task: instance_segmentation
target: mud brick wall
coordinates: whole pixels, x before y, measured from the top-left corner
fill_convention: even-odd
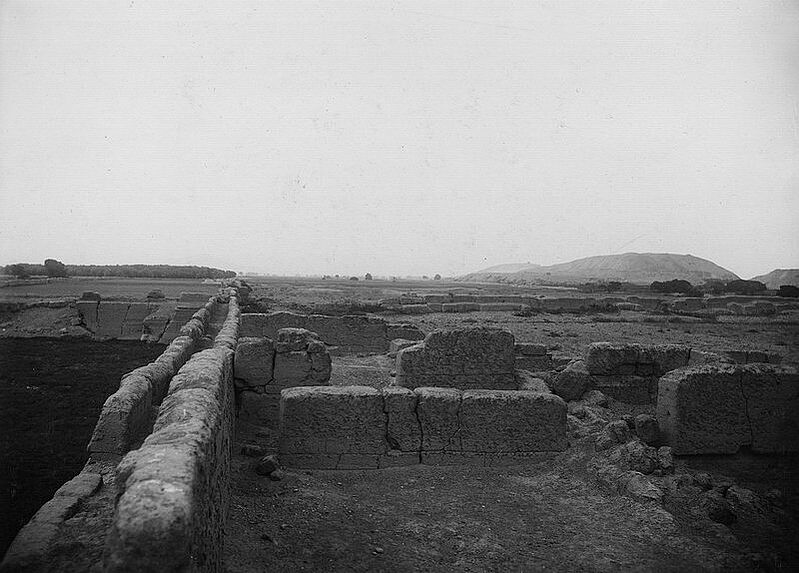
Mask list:
[[[517,389],[514,377],[515,357],[514,337],[510,332],[498,329],[482,328],[442,330],[429,333],[422,343],[404,349],[398,352],[396,360],[396,384],[410,389],[422,386],[429,386],[450,388]]]
[[[153,431],[138,450],[130,452],[117,467],[118,494],[111,529],[106,540],[104,567],[107,571],[154,571],[222,570],[223,561],[224,527],[229,499],[229,477],[234,415],[233,380],[233,348],[238,329],[239,309],[232,296],[227,319],[212,348],[195,353],[173,379],[158,414]]]
[[[764,364],[733,365],[716,364],[677,370],[669,373],[660,379],[658,389],[657,416],[661,434],[676,454],[734,454],[742,447],[750,447],[755,453],[782,453],[799,451],[799,376],[795,368]]]
[[[687,365],[690,359],[691,349],[685,346],[675,345],[658,345],[646,346],[638,344],[616,344],[604,342],[590,344],[585,357],[585,366],[591,377],[591,386],[620,401],[635,404],[654,403],[657,397],[657,379],[667,372]]]
[[[284,388],[298,386],[315,386],[327,384],[330,378],[332,367],[331,357],[324,343],[312,332],[303,329],[285,328],[278,331],[277,339],[248,337],[239,339],[235,350],[234,371],[236,390],[237,416],[241,435],[257,432],[257,428],[262,426],[276,428],[278,419],[280,392]]]
[[[205,537],[201,543],[219,543],[222,533],[221,521],[227,499],[225,491],[229,461],[229,436],[232,429],[232,349],[225,347],[239,314],[234,294],[229,291],[208,300],[179,331],[179,335],[154,362],[123,375],[119,390],[106,401],[89,445],[90,458],[82,472],[63,485],[18,534],[0,566],[0,571],[37,571],[66,570],[67,563],[60,563],[52,550],[60,541],[60,530],[70,518],[83,511],[84,503],[110,482],[103,477],[117,468],[116,483],[124,499],[118,499],[114,519],[116,538],[107,537],[105,569],[121,571],[153,571],[189,569],[214,569],[215,559],[207,557],[205,548],[181,560],[181,549],[192,546],[184,542],[199,527],[204,527]],[[198,339],[203,336],[218,299],[230,302],[227,321],[217,339],[222,348],[195,353]],[[219,433],[214,416],[221,408],[227,413],[221,417],[225,430]],[[187,488],[178,484],[194,484],[192,503],[185,503]],[[162,525],[173,518],[171,530],[152,528],[155,524]],[[193,507],[193,521],[183,519],[186,507]],[[217,436],[213,446],[208,448],[207,435]],[[152,539],[131,538],[137,527],[141,535]],[[161,408],[153,425],[153,410],[161,403]],[[99,534],[93,521],[88,535]],[[197,476],[209,476],[197,487]],[[199,468],[192,470],[190,462],[199,462]],[[212,393],[215,400],[206,400]]]
[[[177,303],[130,302],[126,301],[104,301],[96,298],[79,300],[75,303],[81,323],[99,340],[117,339],[126,340],[139,340],[168,344],[179,335],[182,327],[195,316],[197,310],[204,308],[210,297],[204,293],[182,293]]]
[[[92,459],[118,459],[141,442],[151,431],[153,423],[152,410],[162,402],[171,380],[196,350],[198,343],[205,333],[211,312],[218,303],[212,296],[200,310],[195,311],[190,319],[181,328],[177,336],[154,362],[123,375],[119,389],[105,401],[88,447]]]
[[[568,446],[565,402],[556,396],[539,392],[495,390],[461,390],[450,388],[418,388],[413,391],[406,388],[394,387],[379,390],[362,386],[341,387],[305,387],[282,390],[280,406],[280,460],[285,466],[298,468],[371,469],[413,464],[446,465],[468,464],[489,465],[507,463],[536,452],[565,450]]]
[[[276,312],[272,313],[245,313],[242,319],[242,337],[263,337],[275,339],[278,331],[283,328],[300,328],[315,332],[324,343],[339,352],[352,353],[382,353],[388,350],[390,340],[397,337],[411,338],[406,334],[397,336],[396,328],[379,318],[359,315],[345,316],[306,315],[288,312]],[[408,325],[396,325],[405,331],[415,330],[415,337],[421,337],[421,332]]]

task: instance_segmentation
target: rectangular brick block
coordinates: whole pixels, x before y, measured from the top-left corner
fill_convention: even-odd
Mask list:
[[[556,395],[529,391],[478,390],[465,390],[462,395],[459,414],[461,449],[466,452],[521,452],[564,451],[568,445],[566,416],[567,410],[565,402]]]
[[[260,386],[268,384],[273,380],[275,355],[275,349],[273,341],[268,338],[251,338],[239,338],[235,351],[234,366],[234,377],[246,383],[247,386]]]
[[[386,420],[381,393],[373,388],[361,386],[337,387],[324,386],[288,388],[281,393],[280,412],[280,440],[279,447],[281,454],[309,454],[313,453],[336,454],[342,453],[383,454],[388,450],[386,439]]]

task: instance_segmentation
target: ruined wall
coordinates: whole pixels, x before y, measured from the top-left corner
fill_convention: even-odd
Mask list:
[[[120,383],[120,388],[105,401],[88,447],[89,453],[96,458],[114,456],[119,458],[141,442],[151,432],[153,421],[153,408],[159,405],[166,394],[170,381],[195,351],[207,328],[210,317],[217,304],[214,296],[179,329],[178,335],[154,362],[124,375]]]
[[[81,324],[99,340],[115,339],[128,340],[138,340],[168,344],[180,335],[181,328],[194,317],[196,311],[204,307],[209,297],[204,293],[182,293],[177,303],[171,302],[139,302],[102,300],[96,293],[84,293],[84,297],[75,303]]]
[[[620,401],[635,404],[646,404],[655,402],[657,395],[657,382],[659,377],[671,370],[685,366],[689,363],[691,352],[690,347],[675,345],[657,345],[647,346],[639,344],[616,344],[604,342],[590,344],[584,360],[585,368],[590,376],[590,386]]]
[[[470,464],[484,466],[514,463],[535,452],[562,451],[568,447],[565,403],[555,395],[529,391],[461,390],[450,388],[418,388],[414,391],[397,387],[382,390],[361,386],[341,387],[305,387],[282,390],[280,406],[280,460],[283,465],[296,468],[373,469],[402,465],[424,464],[433,465]]]
[[[233,357],[239,326],[240,315],[236,298],[231,296],[228,316],[212,348],[198,352],[178,371],[160,408],[153,431],[138,450],[131,451],[116,468],[118,493],[112,526],[106,541],[103,566],[109,571],[167,571],[190,570],[217,571],[222,569],[224,526],[227,509],[234,412],[233,383]]]
[[[422,343],[402,349],[397,353],[396,384],[408,388],[427,386],[450,388],[514,389],[518,387],[514,377],[515,359],[514,337],[510,332],[498,329],[482,328],[440,330],[428,334]]]
[[[209,536],[219,538],[218,512],[203,501],[210,496],[225,499],[220,488],[225,485],[227,460],[219,443],[229,439],[229,431],[215,433],[216,445],[210,450],[202,441],[216,427],[208,421],[213,418],[214,406],[209,404],[210,413],[201,411],[204,395],[195,389],[207,390],[217,378],[225,378],[225,384],[218,384],[217,402],[227,404],[226,392],[232,393],[232,348],[235,344],[240,314],[234,293],[225,291],[210,299],[178,330],[178,336],[155,361],[124,375],[119,390],[106,400],[88,448],[91,457],[81,473],[61,487],[18,534],[0,565],[0,571],[44,571],[99,567],[100,547],[95,556],[88,545],[79,556],[75,554],[74,543],[89,537],[101,543],[96,527],[103,522],[102,513],[113,509],[113,499],[107,490],[116,483],[122,493],[138,481],[126,472],[140,469],[152,476],[166,476],[160,487],[173,476],[184,477],[181,472],[189,471],[184,454],[189,450],[179,447],[191,444],[203,475],[213,465],[214,484],[205,489],[195,487],[194,500],[204,504],[206,516],[196,514],[193,524],[182,523],[184,528],[208,525]],[[202,346],[214,310],[224,302],[230,302],[227,317],[214,343],[217,348],[191,355]],[[126,532],[136,524],[125,519],[157,520],[158,505],[149,505],[156,497],[128,497],[143,512],[121,517]],[[125,466],[125,460],[140,460],[137,448],[154,427],[148,445],[171,443],[175,446],[175,456],[162,457],[151,447],[146,451],[155,454],[144,462]],[[139,553],[115,561],[111,569],[135,571],[144,570],[161,571],[160,565],[141,561]],[[225,406],[225,428],[232,428],[232,407]],[[114,469],[122,456],[129,452],[132,457],[126,457],[114,477]],[[173,552],[172,538],[159,540]],[[187,417],[193,417],[193,426],[181,426]],[[196,453],[200,446],[206,447],[201,458]],[[83,511],[97,513],[84,520]],[[155,412],[159,403],[161,408],[154,425]],[[162,494],[171,496],[165,488]]]
[[[242,337],[262,337],[275,339],[278,331],[283,328],[302,328],[316,333],[328,346],[337,348],[331,350],[348,353],[382,353],[388,351],[390,339],[399,338],[421,339],[423,335],[418,329],[410,325],[392,325],[380,318],[359,315],[347,316],[306,315],[289,312],[276,312],[272,313],[245,313],[242,319]]]
[[[717,364],[676,370],[661,378],[658,385],[657,416],[661,434],[676,454],[731,454],[746,446],[758,453],[779,453],[799,451],[799,375],[794,368],[763,364],[736,365]]]

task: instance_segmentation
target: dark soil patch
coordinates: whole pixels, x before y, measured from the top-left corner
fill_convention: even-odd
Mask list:
[[[107,397],[117,389],[121,375],[156,358],[163,350],[162,345],[149,345],[128,341],[93,342],[82,340],[31,338],[24,339],[0,339],[0,517],[0,555],[4,554],[17,532],[54,493],[56,489],[79,472],[88,458],[86,448],[102,405]]]

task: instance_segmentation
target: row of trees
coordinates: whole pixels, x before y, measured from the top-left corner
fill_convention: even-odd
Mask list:
[[[62,277],[73,276],[148,278],[162,278],[223,279],[237,277],[235,272],[210,267],[187,265],[147,265],[143,264],[129,265],[66,265],[54,259],[46,259],[43,265],[28,263],[18,263],[5,266],[3,271],[18,278],[28,278],[32,276]]]

